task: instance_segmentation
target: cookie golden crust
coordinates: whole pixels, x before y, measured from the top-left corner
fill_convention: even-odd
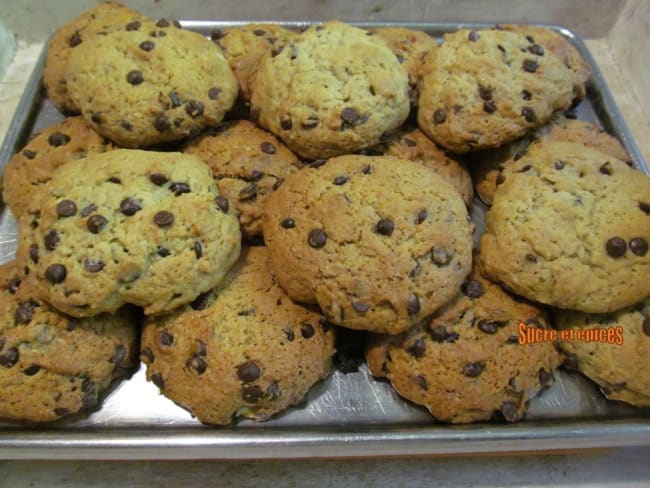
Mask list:
[[[35,215],[38,210],[36,195],[39,188],[50,180],[53,172],[68,160],[81,159],[92,153],[101,153],[113,149],[113,145],[103,137],[96,133],[83,117],[70,117],[60,123],[45,129],[39,133],[20,151],[14,155],[5,168],[3,179],[3,200],[10,208],[14,216],[18,219],[31,215]]]
[[[254,23],[232,28],[224,29],[222,35],[216,41],[223,51],[239,83],[241,95],[246,101],[250,100],[252,82],[259,68],[260,63],[265,54],[281,51],[288,42],[296,38],[299,34],[274,24],[258,24]]]
[[[246,249],[222,286],[202,296],[193,304],[161,317],[147,320],[143,331],[141,356],[147,367],[147,378],[159,387],[163,394],[185,408],[204,423],[226,425],[238,417],[250,418],[261,421],[301,401],[313,385],[329,375],[334,347],[334,331],[316,312],[292,302],[273,279],[268,251],[263,247],[251,247]]]
[[[190,302],[197,296],[219,284],[239,255],[241,235],[236,217],[228,211],[228,202],[219,193],[209,168],[195,156],[178,154],[120,149],[67,163],[59,168],[39,194],[40,216],[20,222],[19,254],[31,269],[29,279],[33,281],[36,295],[69,315],[80,317],[115,311],[125,303],[143,306],[146,314],[161,313]]]
[[[151,21],[147,17],[116,2],[102,2],[82,14],[58,29],[49,42],[47,56],[43,74],[43,81],[48,96],[61,110],[72,113],[80,113],[80,108],[71,98],[67,88],[66,75],[68,63],[71,52],[90,38],[100,34],[121,30],[138,30],[142,24]]]
[[[531,42],[523,35],[512,32],[493,30],[474,31],[463,29],[445,36],[445,42],[426,59],[432,66],[420,85],[418,123],[421,129],[438,144],[454,152],[461,153],[496,147],[516,139],[530,130],[546,123],[555,112],[569,108],[573,99],[573,88],[576,83],[576,75],[554,54]]]
[[[67,75],[68,88],[71,96],[81,109],[83,115],[98,132],[125,147],[141,147],[167,141],[178,140],[190,135],[197,135],[204,127],[218,124],[233,105],[238,91],[237,82],[220,48],[200,34],[179,29],[170,25],[159,29],[153,22],[142,26],[139,30],[115,32],[89,39],[74,50],[69,59]]]
[[[555,315],[556,325],[561,330],[571,329],[575,340],[562,341],[559,346],[568,356],[567,364],[576,369],[599,385],[602,392],[608,399],[622,401],[635,406],[646,407],[650,406],[650,378],[645,374],[649,360],[647,352],[650,342],[650,297],[637,304],[607,315],[590,315],[574,311],[558,310]],[[605,336],[592,336],[593,340],[586,340],[587,334],[602,334],[605,329]],[[578,340],[579,334],[584,334],[582,338]]]
[[[469,278],[463,285],[457,296],[434,315],[432,319],[398,336],[375,336],[366,353],[369,368],[374,376],[387,377],[398,393],[409,400],[426,407],[437,420],[454,423],[467,423],[490,419],[495,412],[500,412],[508,422],[518,421],[524,416],[528,400],[553,381],[553,374],[560,364],[563,357],[556,352],[552,342],[540,342],[533,344],[518,344],[520,321],[532,327],[548,329],[548,322],[543,309],[523,301],[517,301],[498,286],[485,279],[476,267]]]
[[[650,177],[629,169],[622,161],[617,169],[609,161],[600,166],[589,164],[583,167],[579,159],[562,159],[552,165],[509,175],[495,194],[493,205],[486,218],[486,229],[481,239],[481,261],[488,276],[505,284],[516,293],[529,299],[557,307],[592,313],[606,313],[631,305],[650,295],[650,281],[644,278],[650,273],[650,254],[647,249],[650,238]]]
[[[0,417],[37,422],[49,422],[96,406],[100,395],[114,379],[129,375],[138,363],[137,330],[140,314],[133,309],[123,309],[114,315],[105,314],[80,320],[75,320],[60,313],[35,297],[25,283],[21,264],[13,261],[0,266]]]
[[[472,227],[464,203],[455,189],[440,177],[420,164],[386,156],[343,156],[331,159],[320,167],[305,168],[289,176],[283,185],[270,196],[264,211],[263,230],[279,284],[297,301],[318,303],[329,321],[346,327],[389,333],[399,333],[431,314],[453,297],[471,269]]]
[[[305,158],[319,159],[357,151],[378,143],[381,135],[400,126],[409,114],[408,75],[386,43],[362,30],[337,21],[333,21],[310,28],[284,46],[281,52],[265,56],[255,78],[251,100],[251,115],[259,124],[279,137],[294,151]]]
[[[301,162],[289,149],[270,133],[258,128],[250,121],[240,120],[222,124],[214,133],[208,134],[191,143],[184,149],[185,153],[194,154],[210,166],[220,192],[230,203],[233,212],[237,215],[243,236],[249,237],[262,235],[262,214],[268,195],[280,186],[285,178],[300,168]]]

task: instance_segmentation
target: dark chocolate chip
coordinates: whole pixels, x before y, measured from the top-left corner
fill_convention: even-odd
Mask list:
[[[301,325],[301,333],[302,337],[306,339],[310,338],[314,335],[315,331],[313,326],[306,322]]]
[[[158,20],[155,25],[162,28],[168,27],[170,26],[170,22],[166,19],[162,18],[163,19]]]
[[[208,91],[208,97],[212,100],[216,100],[219,96],[221,92],[221,89],[217,87],[211,87]]]
[[[55,415],[61,417],[68,415],[72,413],[69,409],[61,407],[57,407],[59,408],[55,408],[54,411]]]
[[[282,330],[284,332],[286,337],[289,342],[293,341],[295,339],[295,335],[292,329],[286,328]]]
[[[351,302],[351,304],[352,308],[358,313],[362,314],[368,311],[369,309],[369,305],[362,301],[358,300],[355,300]]]
[[[530,123],[534,123],[537,119],[537,117],[535,111],[530,107],[523,107],[521,111],[521,113],[525,120]]]
[[[472,42],[475,42],[479,40],[480,38],[479,34],[476,31],[472,30],[471,30],[468,35],[468,40]]]
[[[250,316],[255,314],[255,308],[247,308],[249,309],[245,309],[237,313],[238,316]]]
[[[141,84],[144,80],[144,79],[141,72],[137,70],[133,70],[128,73],[126,78],[129,84],[136,86],[137,85]]]
[[[56,248],[60,240],[58,233],[55,229],[51,229],[44,237],[44,246],[47,250],[52,251]]]
[[[350,107],[346,107],[348,108],[343,109],[340,115],[341,120],[348,123],[352,123],[356,122],[359,118],[359,114],[356,109]]]
[[[539,66],[537,62],[535,60],[529,59],[525,59],[522,64],[522,67],[526,72],[531,73],[535,73]]]
[[[545,52],[544,48],[540,45],[536,44],[534,44],[528,47],[528,51],[533,54],[540,56],[543,56]]]
[[[420,273],[422,269],[421,264],[420,266],[419,262],[416,262],[416,264],[414,268],[409,272],[408,276],[409,278],[413,278],[417,277]]]
[[[172,213],[167,211],[160,211],[155,214],[153,221],[156,225],[160,227],[167,227],[171,225],[174,221],[174,217]]]
[[[142,209],[141,205],[135,200],[131,198],[126,198],[120,202],[120,209],[123,214],[127,216],[132,216]]]
[[[505,401],[501,406],[500,410],[502,415],[507,422],[515,422],[521,419],[518,408],[515,402],[511,401]]]
[[[479,86],[479,97],[485,101],[489,101],[492,100],[493,96],[493,90],[490,88],[480,85]]]
[[[28,159],[33,159],[36,157],[37,153],[33,151],[25,149],[25,150],[22,151],[23,156],[24,156]]]
[[[335,185],[340,186],[344,184],[349,180],[347,176],[338,176],[334,178],[333,183]]]
[[[164,389],[164,381],[161,373],[158,372],[151,375],[151,380],[160,390]]]
[[[98,234],[106,225],[108,221],[103,215],[95,214],[88,218],[86,224],[87,228],[90,232],[94,234]]]
[[[285,130],[290,130],[292,127],[292,120],[290,116],[288,115],[284,115],[281,117],[280,124],[282,129]]]
[[[29,249],[29,256],[33,263],[38,263],[39,257],[38,247],[36,244],[32,244]]]
[[[471,363],[466,363],[463,367],[462,371],[463,375],[471,378],[478,377],[482,372],[485,366],[484,362],[469,362]]]
[[[207,348],[206,344],[202,341],[198,339],[197,340],[197,355],[205,357],[206,355],[207,357]]]
[[[23,373],[27,376],[33,376],[41,370],[40,366],[36,364],[33,364],[23,370]]]
[[[427,391],[428,387],[426,379],[421,375],[417,375],[413,377],[414,384],[415,382],[423,391]]]
[[[277,180],[273,183],[272,188],[273,191],[277,190],[284,182],[284,178],[280,177],[274,176],[276,179]]]
[[[620,237],[616,236],[611,238],[607,240],[606,245],[606,249],[607,253],[610,257],[617,258],[624,256],[626,252],[627,248],[627,244],[625,240]]]
[[[18,349],[12,347],[6,350],[0,357],[0,365],[8,368],[12,367],[18,362],[19,358],[19,353]]]
[[[159,335],[159,341],[162,346],[164,346],[168,347],[172,345],[173,345],[174,340],[173,335],[172,335],[166,331],[161,331]]]
[[[322,229],[315,229],[310,231],[308,237],[308,243],[311,247],[316,249],[324,247],[327,241],[328,237],[326,232]]]
[[[461,286],[461,290],[463,294],[464,294],[470,298],[478,298],[482,296],[485,291],[483,285],[479,281],[473,280],[469,280]]]
[[[60,132],[54,132],[49,136],[48,141],[51,146],[55,147],[59,147],[67,144],[71,140],[69,136]]]
[[[209,292],[205,292],[197,296],[190,304],[191,308],[195,310],[202,310],[206,308],[208,304],[209,300]]]
[[[561,160],[558,160],[554,162],[554,166],[556,170],[562,170],[564,167],[565,163]]]
[[[495,334],[498,330],[498,325],[495,321],[491,321],[484,319],[480,319],[477,324],[477,328],[481,331],[487,334]]]
[[[421,338],[417,338],[414,342],[407,350],[412,356],[417,358],[421,357],[425,354],[426,348],[426,342]]]
[[[123,120],[120,123],[121,127],[125,130],[129,132],[132,131],[133,127],[131,123],[127,121]]]
[[[202,102],[196,100],[192,100],[187,102],[185,106],[185,111],[190,117],[195,118],[201,116],[204,112],[204,106]]]
[[[421,308],[420,300],[419,299],[417,295],[413,294],[412,294],[408,296],[407,305],[407,312],[409,316],[415,315],[420,312]]]
[[[266,395],[270,400],[274,400],[280,397],[281,393],[281,390],[278,383],[274,381],[270,383],[267,389]]]
[[[644,331],[645,335],[650,336],[650,315],[649,317],[645,317],[642,325],[643,333]]]
[[[257,196],[258,188],[255,182],[249,184],[239,191],[239,200],[242,201],[255,199]]]
[[[215,198],[215,202],[218,207],[222,212],[227,213],[228,213],[229,208],[229,204],[228,200],[224,197],[223,196],[219,196]]]
[[[80,35],[78,31],[74,31],[76,32],[70,37],[69,42],[69,46],[71,47],[75,47],[81,44],[82,40]]]
[[[326,159],[316,159],[309,164],[309,167],[312,168],[316,169],[324,165],[327,161]]]
[[[11,294],[15,294],[17,291],[21,283],[21,281],[18,277],[14,277],[9,281],[7,289]]]
[[[242,389],[242,397],[245,402],[250,403],[255,403],[259,401],[264,395],[262,389],[257,385],[244,385]]]
[[[377,233],[383,235],[387,236],[391,236],[394,230],[394,222],[390,219],[386,218],[382,218],[377,222],[376,229]]]
[[[203,253],[203,247],[201,241],[197,240],[195,240],[193,244],[193,248],[195,253],[196,258],[199,259],[202,257]]]
[[[266,31],[262,29],[255,29],[254,31],[253,29],[253,34],[256,36],[260,37],[266,35]]]
[[[295,227],[295,222],[293,218],[288,217],[288,218],[283,219],[281,222],[281,226],[286,229],[290,229]]]
[[[535,255],[531,254],[526,254],[525,257],[526,261],[533,263],[536,263],[537,261],[537,259]]]
[[[93,273],[101,271],[104,268],[105,264],[104,262],[100,260],[90,259],[85,259],[84,262],[84,268],[88,271]]]
[[[264,172],[255,169],[251,171],[249,175],[246,179],[246,181],[251,181],[255,182],[260,180],[264,175]]]
[[[483,102],[483,108],[484,112],[489,113],[494,113],[497,109],[496,104],[491,100]]]
[[[154,120],[153,124],[156,129],[160,132],[163,132],[170,129],[171,125],[171,124],[168,118],[163,114],[158,114]]]
[[[115,346],[114,354],[112,358],[108,361],[114,364],[119,365],[126,359],[127,355],[127,350],[125,346],[121,344],[119,344]]]
[[[16,309],[14,315],[14,319],[16,324],[29,324],[32,320],[34,309],[33,311],[33,306],[29,303],[21,303]]]
[[[417,142],[411,138],[405,137],[402,139],[402,143],[407,146],[410,147],[415,147],[417,144]]]
[[[102,124],[104,120],[103,119],[100,113],[93,113],[91,116],[91,121],[96,124]]]
[[[496,186],[498,186],[505,182],[505,176],[503,173],[499,172],[496,178],[495,182]]]
[[[629,243],[629,248],[632,253],[638,256],[645,256],[648,251],[648,242],[644,238],[638,237],[630,240]]]
[[[646,215],[650,215],[650,204],[638,201],[638,205],[641,211],[643,211]]]
[[[238,366],[237,370],[237,374],[240,380],[247,383],[252,382],[258,379],[261,373],[259,366],[255,362],[251,361],[247,361]]]
[[[148,52],[153,50],[155,46],[154,42],[150,40],[146,40],[139,44],[139,48],[144,51]]]
[[[121,180],[118,177],[112,176],[108,178],[107,181],[114,184],[121,184]]]
[[[445,122],[446,118],[446,111],[443,109],[437,109],[433,114],[433,120],[435,124],[440,124]]]
[[[166,257],[170,255],[170,251],[167,249],[163,247],[159,247],[157,251],[157,254],[161,257]]]
[[[451,254],[445,250],[441,248],[436,247],[432,249],[431,258],[434,263],[439,266],[443,266],[448,264],[451,260]]]
[[[278,55],[283,51],[284,47],[285,46],[281,44],[274,47],[271,52],[272,57],[274,57]]]
[[[149,175],[149,180],[154,184],[158,186],[160,186],[168,182],[168,178],[163,174],[159,173],[153,173]]]
[[[610,176],[612,175],[612,171],[611,166],[609,162],[604,162],[599,168],[599,172],[602,174]]]
[[[169,189],[175,196],[179,196],[182,194],[191,192],[191,188],[190,188],[189,184],[182,182],[175,182],[170,185]]]
[[[538,378],[541,385],[544,386],[550,384],[554,379],[554,377],[552,373],[545,370],[545,369],[541,368],[538,372]]]
[[[525,90],[522,90],[521,93],[522,99],[526,101],[528,101],[532,99],[532,95],[529,91]]]
[[[441,343],[447,338],[448,334],[446,327],[443,325],[439,325],[429,330],[430,331],[430,335],[433,341]]]
[[[428,215],[428,213],[426,209],[423,209],[419,211],[416,217],[415,223],[418,224],[422,223],[423,222],[427,219]]]
[[[153,353],[149,347],[146,347],[142,349],[141,353],[141,357],[145,363],[149,364],[154,362],[155,358],[154,354]]]
[[[186,367],[195,371],[199,375],[203,374],[207,368],[207,362],[201,357],[197,356],[193,356],[186,361]]]
[[[141,23],[140,22],[136,20],[131,22],[126,25],[126,30],[128,31],[132,31],[137,30],[141,27]]]
[[[260,144],[260,148],[264,153],[269,154],[275,154],[276,152],[276,147],[272,143],[265,141]]]
[[[514,335],[509,335],[506,341],[506,344],[517,344],[518,342],[518,336]]]

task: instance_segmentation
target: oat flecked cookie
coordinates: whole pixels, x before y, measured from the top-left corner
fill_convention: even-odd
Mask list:
[[[185,408],[204,423],[226,425],[240,416],[261,421],[301,401],[314,384],[329,375],[334,348],[334,331],[318,313],[292,302],[273,279],[268,251],[263,247],[251,247],[244,250],[240,259],[222,285],[213,291],[202,295],[193,303],[170,314],[148,320],[143,330],[141,358],[147,366],[147,379],[159,387],[163,394]]]
[[[321,25],[313,26],[285,45],[281,52],[268,54],[263,60],[253,83],[251,102],[251,117],[280,138],[294,151],[305,158],[319,159],[357,151],[378,143],[382,134],[400,126],[409,114],[408,75],[386,43],[375,36],[369,36],[365,31],[337,21],[332,21]]]
[[[82,14],[58,29],[49,42],[47,56],[43,74],[43,80],[48,96],[60,109],[72,113],[80,113],[80,108],[71,98],[68,92],[66,77],[69,58],[73,50],[92,37],[120,30],[138,30],[142,24],[151,21],[147,17],[116,2],[102,2]]]
[[[331,322],[347,327],[387,333],[399,333],[431,314],[454,296],[471,268],[472,226],[462,198],[450,184],[421,164],[386,156],[371,157],[350,155],[331,159],[322,166],[305,168],[289,176],[283,185],[270,196],[264,211],[263,229],[278,281],[291,297],[298,301],[317,303]]]
[[[88,154],[105,152],[112,149],[113,145],[106,139],[95,132],[83,117],[70,117],[60,123],[47,128],[38,133],[22,150],[15,154],[5,167],[3,179],[3,199],[17,219],[30,215],[35,215],[38,211],[38,204],[35,196],[39,187],[49,181],[53,171],[68,160],[85,158]]]
[[[434,315],[432,319],[398,336],[376,336],[371,342],[366,355],[369,368],[374,376],[388,378],[398,393],[409,400],[426,407],[437,420],[454,423],[466,423],[490,419],[498,411],[509,422],[518,421],[524,416],[528,400],[554,381],[554,372],[562,362],[562,356],[556,351],[552,342],[540,342],[532,344],[520,344],[518,328],[520,321],[530,327],[549,328],[545,313],[538,307],[524,301],[517,301],[498,286],[485,279],[476,267],[469,278],[463,285],[457,296]]]
[[[445,35],[445,41],[433,54],[432,66],[420,84],[418,123],[421,129],[437,143],[450,150],[461,153],[496,147],[521,137],[529,130],[545,124],[555,112],[570,108],[574,95],[573,87],[578,83],[577,76],[556,55],[518,33],[498,30],[461,30]]]
[[[523,158],[531,144],[536,141],[550,142],[555,141],[579,144],[588,148],[597,150],[630,165],[631,159],[619,141],[614,137],[590,122],[567,118],[560,115],[553,117],[550,123],[527,135],[523,138],[494,150],[485,151],[473,154],[469,166],[477,193],[484,203],[491,204],[497,186],[503,182],[506,173],[521,170],[526,164],[517,163]],[[582,159],[587,159],[591,151],[587,151],[581,156],[582,149],[575,147],[572,151],[574,155]],[[562,160],[562,154],[557,154],[556,159]],[[598,167],[606,161],[602,160]]]
[[[83,115],[99,133],[126,147],[140,147],[167,141],[178,140],[190,135],[197,135],[204,127],[218,124],[233,105],[238,91],[237,82],[220,48],[200,34],[179,29],[168,23],[162,28],[153,23],[142,26],[139,30],[115,32],[89,39],[74,50],[69,59],[67,75],[68,89],[72,98],[80,107]]]
[[[22,267],[18,262],[14,261],[0,266],[0,417],[37,422],[46,422],[95,407],[99,400],[99,396],[115,379],[129,375],[138,363],[138,327],[141,314],[134,308],[124,308],[113,315],[105,314],[78,320],[63,315],[32,295],[25,283]]]
[[[179,154],[120,149],[67,163],[59,168],[39,194],[40,216],[21,223],[19,254],[30,267],[36,295],[69,315],[80,317],[115,311],[126,302],[140,306],[149,314],[164,312],[193,301],[195,297],[219,284],[239,256],[241,237],[237,220],[224,197],[220,196],[209,168],[195,156]]]
[[[238,27],[228,28],[219,31],[213,32],[212,37],[222,49],[239,83],[241,96],[246,100],[250,99],[252,81],[258,70],[261,61],[266,53],[279,53],[287,42],[296,38],[298,34],[275,24],[247,24]]]
[[[495,194],[493,204],[486,218],[486,228],[481,240],[480,258],[487,276],[503,283],[516,293],[529,299],[557,307],[592,313],[606,313],[634,304],[650,295],[650,254],[647,249],[650,238],[650,177],[629,169],[623,162],[618,169],[600,153],[605,162],[600,165],[571,158],[558,159],[552,164],[509,175]]]
[[[262,235],[262,212],[268,195],[280,186],[288,175],[298,170],[301,165],[300,160],[283,144],[271,134],[257,127],[249,121],[240,120],[224,123],[213,133],[208,134],[190,143],[183,152],[196,155],[212,168],[220,192],[230,203],[232,210],[238,217],[243,236],[248,237]]]
[[[600,386],[601,391],[609,399],[622,401],[632,405],[646,407],[650,406],[650,379],[645,373],[648,369],[650,357],[647,353],[650,342],[650,297],[641,302],[608,315],[590,315],[574,311],[557,311],[555,318],[557,327],[562,330],[573,329],[574,340],[561,341],[560,347],[568,355],[566,365],[581,372]],[[597,336],[592,335],[589,341],[587,334],[601,334]],[[606,332],[594,332],[602,328]],[[585,335],[578,339],[579,332]]]

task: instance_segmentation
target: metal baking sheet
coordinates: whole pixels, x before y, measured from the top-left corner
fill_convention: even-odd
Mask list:
[[[399,397],[387,382],[373,379],[364,364],[357,372],[345,374],[338,371],[312,389],[304,402],[264,423],[243,420],[232,427],[222,428],[202,425],[187,412],[160,394],[154,385],[146,382],[143,365],[130,379],[114,386],[97,410],[67,418],[50,425],[37,425],[14,422],[0,422],[0,459],[228,459],[431,455],[487,452],[557,450],[650,444],[650,409],[639,409],[605,399],[591,382],[577,374],[557,371],[555,383],[532,400],[525,420],[516,424],[484,423],[454,426],[436,422],[426,410]],[[598,68],[583,42],[569,30],[556,26],[548,26],[562,33],[594,68],[586,99],[574,110],[578,118],[595,122],[620,139],[638,169],[650,173]],[[32,133],[64,118],[43,95],[41,76],[45,57],[43,52],[27,86],[0,152],[0,171],[14,152],[22,147]],[[0,215],[0,263],[12,259],[16,247],[17,231],[14,219],[5,207]],[[380,23],[355,23],[360,26],[398,26],[424,30],[440,41],[444,33],[467,27],[481,29],[494,24]],[[248,22],[181,21],[183,27],[208,35],[213,29],[243,24]],[[476,199],[472,209],[473,219],[481,229],[486,208]],[[290,28],[302,28],[312,23],[274,21]]]

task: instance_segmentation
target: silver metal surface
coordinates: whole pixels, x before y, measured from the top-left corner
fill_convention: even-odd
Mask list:
[[[526,420],[514,425],[489,423],[455,426],[437,423],[426,410],[399,397],[386,381],[373,380],[364,364],[358,372],[345,374],[338,371],[311,390],[305,402],[261,424],[245,420],[230,428],[218,428],[201,425],[187,412],[160,394],[155,386],[145,381],[144,366],[129,379],[114,386],[96,411],[66,419],[45,427],[15,422],[0,422],[0,459],[108,459],[291,458],[414,455],[570,449],[650,444],[650,409],[640,409],[605,400],[594,385],[580,375],[558,371],[554,384],[531,401]],[[619,138],[640,170],[649,173],[648,168],[633,140],[596,64],[581,40],[565,29],[549,26],[558,30],[577,47],[593,69],[587,97],[575,110],[578,118],[595,122]],[[59,121],[63,117],[49,101],[42,99],[41,78],[44,56],[40,57],[0,152],[0,169],[4,166],[14,152],[22,147],[31,133]],[[5,207],[0,215],[0,263],[12,259],[17,242],[17,231],[14,219]],[[440,40],[444,33],[463,27],[482,28],[485,24],[375,23],[356,23],[362,26],[398,25],[423,30]],[[183,26],[208,35],[212,29],[239,24],[234,22],[185,22]],[[476,199],[472,209],[473,220],[481,230],[486,207]],[[289,27],[305,27],[309,22],[276,22]]]

